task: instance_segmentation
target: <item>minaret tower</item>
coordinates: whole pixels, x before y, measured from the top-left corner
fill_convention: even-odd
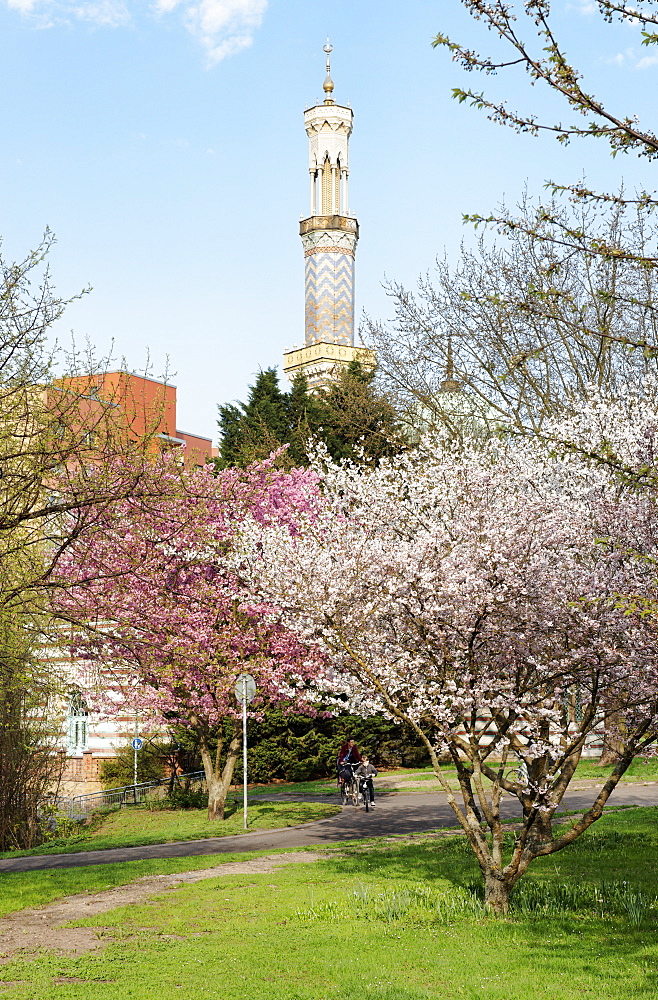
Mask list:
[[[299,223],[305,259],[305,346],[284,354],[284,370],[290,379],[303,370],[313,388],[323,386],[344,366],[357,359],[368,368],[374,366],[374,352],[354,346],[354,274],[355,254],[359,233],[358,221],[348,211],[348,183],[349,169],[348,146],[353,124],[353,113],[350,107],[337,104],[333,98],[334,85],[331,78],[330,61],[331,46],[328,39],[324,49],[326,56],[325,101],[305,111],[305,127],[309,142],[310,215]]]

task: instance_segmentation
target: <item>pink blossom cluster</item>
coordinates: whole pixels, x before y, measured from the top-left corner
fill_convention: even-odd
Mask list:
[[[282,701],[311,712],[307,683],[320,666],[321,656],[282,624],[272,606],[247,588],[228,558],[244,519],[264,527],[275,525],[293,536],[300,516],[312,512],[318,505],[318,476],[310,470],[278,471],[273,458],[245,470],[227,470],[216,476],[210,466],[187,473],[168,459],[139,469],[140,488],[135,495],[86,514],[91,528],[82,532],[61,559],[57,570],[66,589],[54,589],[55,612],[73,625],[72,651],[81,665],[80,680],[95,709],[113,714],[123,706],[164,723],[207,730],[238,711],[233,692],[237,676],[245,670],[253,674],[258,685],[255,713],[264,705]],[[126,465],[125,476],[137,473]]]

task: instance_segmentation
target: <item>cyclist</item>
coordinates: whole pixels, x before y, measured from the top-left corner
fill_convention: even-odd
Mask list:
[[[339,771],[344,765],[360,764],[362,759],[357,746],[354,740],[349,737],[341,746],[337,760],[337,767]]]
[[[349,785],[352,779],[354,766],[360,765],[362,759],[357,746],[353,739],[347,739],[341,746],[337,760],[338,779],[340,786]]]
[[[354,772],[359,781],[359,786],[365,802],[365,796],[368,795],[371,809],[375,807],[373,777],[377,776],[378,772],[374,765],[369,762],[368,756],[364,753],[361,758],[361,762]]]

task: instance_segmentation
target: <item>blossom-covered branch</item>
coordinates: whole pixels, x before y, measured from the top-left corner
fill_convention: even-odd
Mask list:
[[[375,470],[329,466],[323,484],[325,509],[304,520],[295,537],[273,525],[250,524],[246,552],[253,586],[282,609],[284,623],[329,656],[333,669],[332,690],[347,698],[351,710],[367,714],[379,710],[409,723],[426,744],[435,771],[482,867],[489,905],[505,910],[510,890],[536,856],[561,849],[594,821],[635,754],[648,749],[658,733],[658,654],[654,618],[620,606],[619,594],[654,594],[658,509],[652,495],[625,485],[610,469],[571,449],[553,450],[536,440],[489,441],[457,446],[438,439],[424,442],[422,450],[384,462]],[[654,462],[658,409],[624,412],[598,399],[564,427],[551,428],[556,437],[580,439],[584,448],[599,446],[605,434],[626,464]],[[617,751],[615,771],[570,833],[553,836],[552,820],[587,746],[606,729]],[[500,804],[504,792],[518,796],[524,822],[511,855],[504,862]],[[456,795],[441,766],[448,758],[455,766],[461,787]]]
[[[60,562],[59,571],[68,588],[54,590],[54,611],[74,626],[73,653],[85,666],[80,677],[89,701],[99,710],[115,714],[122,704],[162,724],[188,727],[198,736],[209,790],[209,818],[221,817],[239,746],[239,713],[234,694],[236,677],[245,670],[254,674],[259,694],[252,707],[257,715],[265,705],[284,701],[300,711],[315,711],[305,689],[323,663],[318,649],[309,650],[281,621],[271,605],[254,596],[227,561],[243,520],[248,516],[263,527],[273,524],[292,535],[302,512],[311,513],[317,503],[317,476],[309,470],[276,471],[273,459],[242,470],[227,469],[216,477],[208,467],[184,475],[171,461],[154,464],[143,473],[149,481],[148,502],[138,504],[131,498],[119,501],[110,509],[104,508],[93,533],[85,533]],[[233,719],[233,736],[224,755],[221,739],[222,722]],[[210,752],[214,735],[220,733],[217,753]]]

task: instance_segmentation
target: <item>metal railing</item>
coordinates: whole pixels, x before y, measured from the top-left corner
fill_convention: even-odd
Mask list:
[[[141,783],[113,788],[71,797],[58,797],[57,802],[59,810],[71,819],[87,817],[96,810],[114,806],[135,805],[151,799],[164,798],[168,787],[172,787],[172,778],[168,777]],[[201,791],[205,783],[205,772],[200,771],[175,776],[173,787],[183,787],[187,790],[194,786],[194,790]]]

